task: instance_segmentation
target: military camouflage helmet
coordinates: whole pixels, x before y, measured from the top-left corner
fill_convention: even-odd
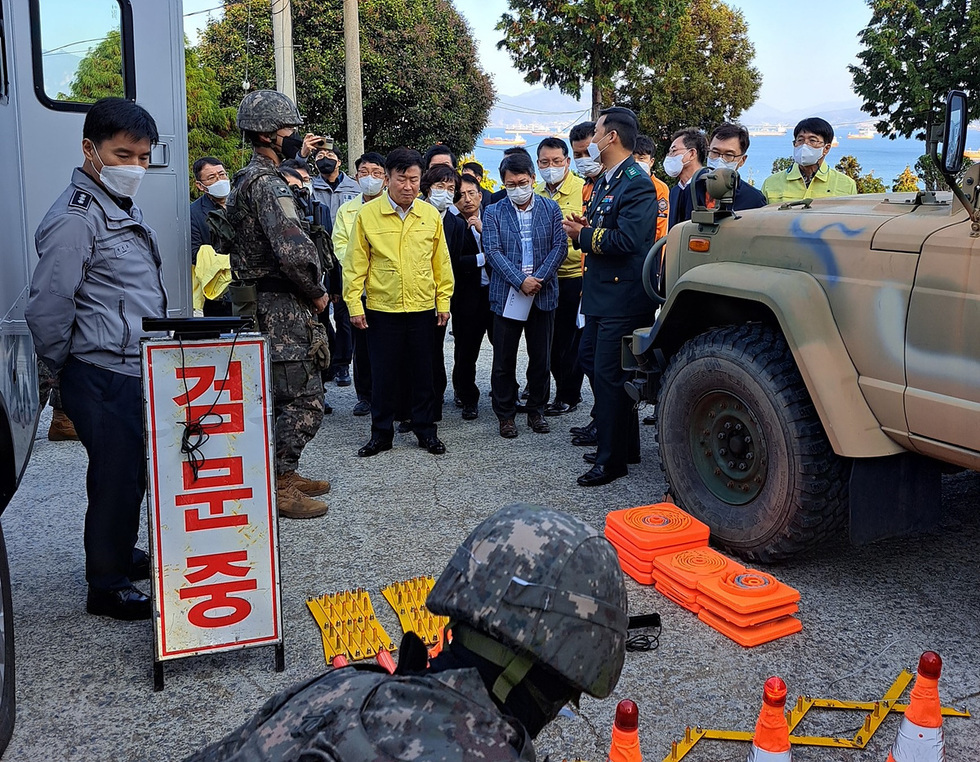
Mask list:
[[[616,554],[610,543],[589,525],[565,513],[519,503],[503,509],[482,522],[460,546],[429,594],[426,604],[430,611],[467,625],[497,641],[523,652],[560,675],[574,688],[600,698],[610,695],[617,682],[624,664],[628,622],[626,590]]]
[[[258,90],[247,94],[240,103],[237,114],[237,125],[240,130],[262,133],[270,133],[286,127],[302,125],[303,121],[294,103],[285,95],[275,90]]]

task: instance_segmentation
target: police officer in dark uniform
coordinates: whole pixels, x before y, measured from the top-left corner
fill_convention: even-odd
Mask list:
[[[632,110],[613,106],[602,111],[589,147],[590,156],[602,164],[605,173],[597,177],[585,216],[573,215],[563,223],[566,233],[582,250],[585,257],[582,312],[593,320],[587,320],[583,341],[591,341],[595,347],[595,414],[598,448],[594,456],[586,454],[586,460],[594,463],[593,468],[576,480],[580,486],[601,486],[628,474],[627,463],[639,463],[639,430],[636,410],[625,390],[628,374],[621,367],[621,340],[636,329],[652,323],[656,306],[646,293],[642,283],[642,269],[645,258],[654,241],[658,209],[656,189],[632,156],[638,125]]]
[[[233,232],[230,255],[235,280],[229,290],[237,314],[255,314],[259,329],[270,338],[276,443],[277,499],[279,514],[291,518],[312,518],[326,513],[326,503],[312,499],[329,492],[330,482],[303,477],[296,471],[303,448],[316,434],[323,419],[323,396],[319,372],[329,361],[325,332],[313,316],[324,310],[328,303],[318,251],[306,232],[293,193],[277,165],[283,160],[283,143],[303,121],[291,99],[270,89],[248,93],[239,106],[237,124],[255,150],[249,164],[235,175],[225,214]]]

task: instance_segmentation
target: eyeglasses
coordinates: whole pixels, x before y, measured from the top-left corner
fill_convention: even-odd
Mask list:
[[[530,187],[531,183],[528,181],[520,184],[514,183],[505,183],[504,188],[509,191],[519,189],[524,189]]]
[[[671,156],[676,156],[681,155],[688,152],[690,150],[694,150],[684,147],[679,148],[671,148],[666,155]]]
[[[805,139],[801,137],[797,137],[793,142],[793,146],[796,147],[802,146],[804,143],[814,148],[821,148],[826,145],[827,142],[816,136],[812,136]]]
[[[225,170],[221,170],[211,174],[206,177],[201,177],[200,182],[205,185],[208,186],[220,180],[229,178]]]
[[[378,179],[384,179],[385,174],[383,170],[379,169],[375,170],[369,170],[363,169],[357,171],[356,176],[357,180],[358,179],[369,176]]]
[[[746,154],[737,154],[731,151],[722,153],[714,149],[708,149],[707,156],[712,159],[721,159],[727,162],[734,162]]]
[[[567,158],[563,157],[561,158],[555,158],[550,160],[546,159],[538,159],[537,162],[538,167],[544,169],[544,168],[555,167],[559,168],[566,166]]]

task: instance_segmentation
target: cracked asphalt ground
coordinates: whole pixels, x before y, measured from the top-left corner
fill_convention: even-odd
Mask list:
[[[335,410],[304,454],[301,471],[332,482],[329,514],[319,520],[280,521],[286,672],[276,674],[272,647],[167,662],[165,691],[152,692],[152,632],[149,622],[123,623],[86,615],[82,540],[85,458],[79,443],[50,443],[45,437],[51,411],[44,412],[32,461],[20,489],[2,519],[10,556],[16,633],[17,725],[4,761],[175,761],[237,727],[274,692],[326,669],[317,629],[305,606],[306,596],[361,586],[370,590],[380,619],[397,643],[397,619],[377,591],[383,584],[420,575],[438,575],[457,545],[479,521],[505,503],[528,501],[566,510],[601,528],[607,511],[657,502],[664,490],[652,428],[642,428],[643,462],[629,477],[590,491],[575,486],[575,478],[586,470],[581,449],[569,445],[568,427],[585,424],[590,398],[574,413],[552,420],[551,435],[533,435],[521,418],[517,440],[501,439],[484,395],[478,421],[462,422],[449,394],[440,433],[449,451],[439,458],[417,448],[412,434],[396,435],[394,450],[369,459],[357,459],[355,450],[368,439],[369,418],[353,418],[354,390],[330,385],[327,395]],[[867,701],[882,697],[902,668],[913,667],[921,651],[935,648],[945,661],[940,688],[944,703],[980,714],[980,596],[976,547],[980,544],[980,476],[968,473],[945,478],[945,512],[941,534],[853,549],[843,538],[807,557],[769,570],[801,592],[802,633],[752,649],[739,647],[651,589],[628,580],[631,614],[661,612],[664,626],[657,650],[628,654],[624,674],[613,696],[603,702],[584,697],[580,708],[558,718],[537,740],[539,758],[605,761],[616,702],[629,697],[640,705],[640,741],[646,760],[662,760],[687,726],[752,730],[766,677],[777,673],[787,682],[791,699],[797,695]],[[898,717],[889,717],[864,751],[797,747],[796,761],[883,761],[897,728]],[[980,719],[948,719],[944,729],[949,760],[973,760],[980,745]],[[863,721],[859,713],[811,711],[799,733],[852,737]],[[685,759],[697,762],[745,760],[745,743],[701,742]],[[488,388],[490,353],[486,346],[481,359],[481,388]],[[447,339],[446,356],[451,363],[452,339]]]

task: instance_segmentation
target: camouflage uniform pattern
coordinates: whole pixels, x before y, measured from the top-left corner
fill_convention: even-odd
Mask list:
[[[50,399],[52,409],[56,411],[63,411],[60,390],[60,377],[52,373],[46,364],[39,359],[37,363],[38,367],[39,391],[39,405],[42,409]]]
[[[551,668],[578,689],[601,699],[611,694],[623,669],[628,623],[626,590],[616,553],[612,545],[591,526],[565,513],[519,503],[497,512],[479,525],[455,553],[425,602],[430,611],[467,625]]]
[[[189,757],[185,762],[264,762],[294,760],[362,762],[385,762],[393,760],[436,762],[489,762],[536,759],[533,746],[524,731],[508,722],[492,702],[477,670],[461,669],[416,676],[396,676],[355,667],[334,670],[268,700],[255,717],[223,740]]]
[[[239,105],[236,122],[238,129],[262,133],[271,133],[285,127],[302,125],[303,121],[294,103],[285,94],[272,90],[256,90],[245,95]]]
[[[313,345],[318,342],[320,329],[310,303],[326,293],[322,285],[318,251],[303,229],[292,191],[272,160],[256,153],[249,164],[235,175],[233,189],[228,201],[227,216],[235,231],[231,262],[236,280],[252,284],[264,278],[284,282],[294,293],[258,290],[256,312],[259,331],[269,337],[272,366],[276,443],[276,467],[279,474],[295,470],[304,447],[318,431],[323,415],[323,397],[317,364],[313,359]]]

